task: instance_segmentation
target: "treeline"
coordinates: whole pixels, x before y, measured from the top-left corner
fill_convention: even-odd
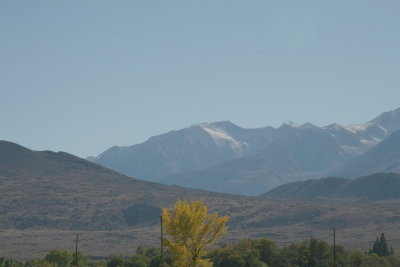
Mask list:
[[[297,243],[291,244],[290,246],[279,248],[275,242],[265,238],[253,240],[249,239],[244,239],[232,244],[227,244],[209,250],[205,258],[207,258],[212,262],[214,267],[319,267],[334,266],[334,260],[337,267],[400,267],[400,257],[390,252],[382,235],[375,243],[371,251],[365,252],[358,250],[349,251],[340,246],[335,246],[335,259],[334,259],[333,246],[321,240],[316,239],[312,239]],[[22,262],[8,258],[0,257],[0,267],[37,267],[41,266],[58,267],[76,266],[87,267],[93,266],[114,267],[157,267],[161,266],[161,250],[158,248],[147,248],[143,246],[139,246],[135,255],[128,257],[121,255],[112,257],[106,261],[90,261],[80,252],[76,255],[65,250],[52,250],[42,259],[38,259]],[[163,266],[172,266],[172,257],[166,252],[163,253]]]

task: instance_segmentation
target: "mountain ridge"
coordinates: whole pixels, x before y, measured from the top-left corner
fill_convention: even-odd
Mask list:
[[[230,193],[256,195],[286,182],[316,178],[330,174],[341,167],[348,161],[364,153],[378,144],[396,130],[400,129],[400,108],[395,110],[386,112],[365,123],[346,125],[341,125],[336,123],[321,127],[308,123],[298,125],[292,122],[287,122],[276,128],[269,126],[262,128],[245,129],[228,121],[195,124],[187,128],[152,137],[143,143],[126,147],[114,147],[102,153],[95,162],[128,175],[152,181]],[[281,159],[288,158],[288,164],[284,164],[273,158],[275,153]],[[314,150],[323,153],[323,158],[315,155]],[[313,157],[314,161],[307,163],[308,157]],[[229,168],[236,171],[233,175]],[[312,138],[306,137],[308,133]],[[242,165],[244,169],[237,168]],[[301,154],[308,155],[304,158]],[[241,172],[241,176],[236,175]]]
[[[342,199],[345,198],[359,198],[367,200],[385,200],[400,199],[400,174],[396,173],[378,173],[370,175],[358,177],[357,179],[353,179],[337,177],[329,177],[304,181],[301,181],[285,184],[273,189],[268,192],[261,195],[260,197],[266,198],[270,197],[275,198],[298,199],[332,198]]]
[[[358,127],[358,131],[348,131],[338,124],[332,124],[325,127],[305,127],[301,129],[297,126],[290,123],[279,127],[289,132],[287,136],[279,138],[270,144],[262,151],[256,155],[229,161],[195,172],[172,175],[159,181],[163,183],[181,185],[193,188],[199,188],[221,192],[252,195],[258,195],[284,183],[313,179],[333,174],[347,162],[361,154],[360,150],[369,150],[365,146],[366,131],[372,131],[375,136],[368,136],[369,140],[374,140],[378,138],[383,138],[382,134],[387,131],[374,131],[381,128],[381,125],[369,124],[364,127]],[[354,146],[361,144],[355,152]],[[396,114],[400,116],[399,109]]]

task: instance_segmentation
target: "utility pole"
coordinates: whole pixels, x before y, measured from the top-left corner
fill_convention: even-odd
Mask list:
[[[161,252],[161,262],[160,266],[162,267],[163,265],[164,260],[163,259],[163,219],[161,214],[160,216],[160,220],[161,234],[160,238]]]
[[[78,249],[79,235],[80,234],[76,233],[75,246],[75,266],[78,266]]]
[[[336,267],[336,228],[334,227],[332,227],[333,233],[333,267]]]

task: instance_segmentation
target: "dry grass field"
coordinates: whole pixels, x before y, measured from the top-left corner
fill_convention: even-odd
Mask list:
[[[393,246],[395,252],[400,253],[400,201],[382,202],[368,202],[352,200],[345,201],[341,200],[329,201],[325,200],[296,202],[294,201],[245,199],[227,203],[223,199],[210,205],[213,210],[218,210],[220,214],[230,214],[230,231],[221,242],[231,242],[244,238],[269,238],[284,246],[313,237],[332,242],[332,233],[330,227],[335,226],[337,230],[337,244],[350,249],[359,248],[365,250],[371,249],[372,243],[381,232],[385,233],[389,245]],[[74,246],[75,232],[80,234],[80,249],[87,255],[93,258],[99,258],[122,254],[127,255],[134,255],[137,245],[158,246],[160,230],[157,220],[146,226],[135,226],[117,230],[104,230],[100,231],[45,229],[5,230],[0,231],[0,250],[3,255],[11,256],[22,259],[41,257],[49,250],[55,248],[73,250]]]

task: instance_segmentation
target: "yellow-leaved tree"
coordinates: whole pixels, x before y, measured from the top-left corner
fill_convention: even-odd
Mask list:
[[[206,247],[220,238],[227,232],[226,224],[228,220],[227,216],[218,217],[218,213],[208,214],[208,207],[204,205],[202,201],[195,201],[191,202],[183,201],[178,201],[173,209],[163,208],[162,219],[165,232],[168,238],[164,239],[165,246],[168,247],[173,259],[173,265],[181,267],[202,267],[213,266],[209,260],[203,258],[206,253]]]

